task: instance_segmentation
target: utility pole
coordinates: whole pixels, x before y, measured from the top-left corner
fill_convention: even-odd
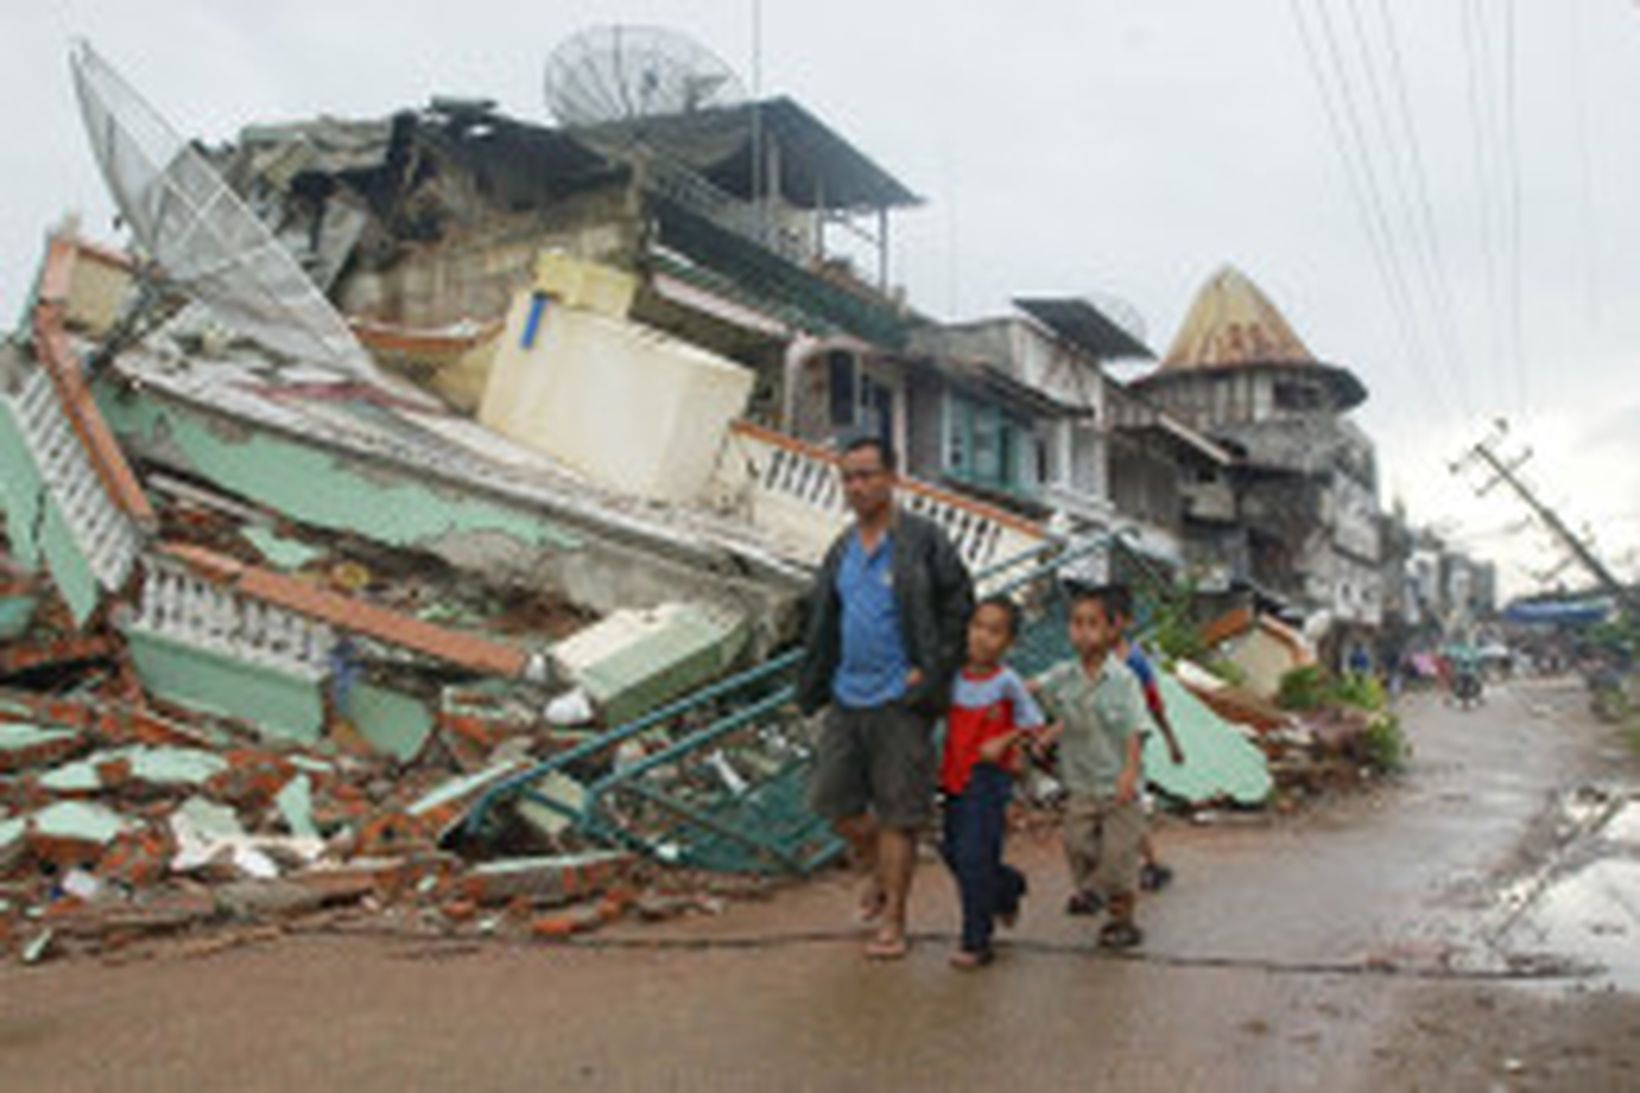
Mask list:
[[[1572,556],[1592,575],[1607,594],[1612,596],[1620,609],[1640,615],[1640,604],[1597,556],[1584,539],[1576,535],[1551,507],[1540,500],[1518,475],[1519,470],[1533,456],[1530,447],[1513,460],[1506,460],[1497,449],[1507,431],[1507,423],[1499,419],[1495,435],[1477,443],[1449,467],[1455,476],[1477,460],[1492,473],[1492,477],[1476,491],[1477,496],[1484,496],[1500,484],[1506,484],[1568,550]]]

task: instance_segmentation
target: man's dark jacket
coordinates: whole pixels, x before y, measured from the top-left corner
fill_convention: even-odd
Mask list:
[[[974,603],[973,584],[965,564],[941,528],[927,518],[899,510],[891,528],[892,568],[903,641],[909,663],[922,672],[923,682],[904,696],[907,704],[930,713],[940,712],[947,705],[952,679],[964,660],[967,622]],[[835,584],[846,544],[855,531],[853,525],[833,542],[825,557],[810,596],[797,694],[800,709],[811,714],[831,701],[832,682],[841,658],[841,605]]]

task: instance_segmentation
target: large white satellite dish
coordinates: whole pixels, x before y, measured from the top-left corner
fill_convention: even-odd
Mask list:
[[[376,367],[341,317],[294,258],[244,204],[212,166],[88,45],[81,41],[70,58],[75,87],[92,148],[113,197],[141,248],[156,262],[168,280],[206,306],[220,322],[282,356],[325,366],[364,381],[382,382]]]

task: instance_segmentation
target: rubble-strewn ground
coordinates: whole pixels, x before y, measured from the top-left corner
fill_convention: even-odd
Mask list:
[[[1460,714],[1418,697],[1406,711],[1416,753],[1404,782],[1290,817],[1237,819],[1164,831],[1180,880],[1141,909],[1151,942],[1134,961],[1093,954],[1087,926],[1057,913],[1066,889],[1050,833],[1021,836],[1014,851],[1037,886],[1017,937],[993,969],[961,976],[943,963],[954,911],[948,879],[930,862],[921,874],[916,925],[923,939],[908,962],[893,967],[864,964],[847,924],[852,890],[840,875],[656,924],[620,923],[584,940],[558,944],[325,935],[179,942],[110,957],[0,970],[0,1032],[9,1084],[17,1088],[406,1088],[890,1088],[994,1085],[1182,1089],[1623,1089],[1640,1082],[1640,999],[1577,969],[1590,952],[1542,945],[1579,936],[1540,921],[1549,904],[1510,905],[1522,882],[1584,852],[1590,785],[1619,802],[1636,769],[1616,735],[1586,718],[1574,683],[1528,683],[1497,694],[1482,713]],[[1596,942],[1640,923],[1583,923]]]

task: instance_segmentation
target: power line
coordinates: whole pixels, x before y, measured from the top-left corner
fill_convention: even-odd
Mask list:
[[[1370,43],[1356,0],[1348,0],[1347,7],[1357,51],[1367,84],[1368,112],[1377,123],[1385,155],[1389,162],[1385,174],[1387,185],[1403,217],[1411,243],[1413,272],[1422,276],[1426,293],[1432,296],[1435,277],[1427,250],[1422,244],[1417,218],[1412,206],[1411,189],[1403,177],[1402,157],[1397,152],[1398,142],[1391,128],[1390,113],[1386,105]],[[1429,324],[1434,333],[1431,349],[1432,364],[1440,368],[1451,369],[1450,357],[1442,356],[1447,350],[1440,313],[1437,309],[1429,315]],[[1449,375],[1446,380],[1457,394],[1458,384]],[[1390,212],[1385,212],[1385,219],[1392,229]],[[1346,73],[1339,71],[1340,80],[1347,80]]]
[[[1490,351],[1486,375],[1499,400],[1498,411],[1504,410],[1508,400],[1507,384],[1498,383],[1499,368],[1504,364],[1500,264],[1493,236],[1493,197],[1490,146],[1494,135],[1489,108],[1491,100],[1486,71],[1487,59],[1482,52],[1488,36],[1482,7],[1474,0],[1462,0],[1460,34],[1464,49],[1472,166],[1479,224],[1479,245],[1485,272],[1485,323]]]
[[[1425,236],[1435,274],[1437,307],[1446,320],[1443,325],[1464,406],[1472,413],[1478,408],[1472,399],[1468,380],[1469,364],[1458,322],[1458,314],[1431,199],[1419,135],[1415,122],[1397,28],[1388,0],[1378,0],[1379,15],[1384,27],[1392,78],[1397,91],[1399,114],[1405,134]]]
[[[1513,361],[1515,365],[1521,416],[1525,416],[1531,408],[1528,369],[1524,345],[1523,288],[1523,225],[1521,173],[1519,153],[1517,101],[1518,72],[1516,0],[1505,0],[1505,60],[1504,64],[1506,153],[1509,173],[1510,289],[1510,330]]]
[[[1583,43],[1582,3],[1573,0],[1563,5],[1569,14],[1569,54],[1574,111],[1574,130],[1579,160],[1581,224],[1583,231],[1586,301],[1591,325],[1599,326],[1602,321],[1600,274],[1597,244],[1598,237],[1593,187],[1593,163],[1590,134],[1588,95],[1584,70],[1585,58]]]
[[[1382,203],[1360,133],[1359,120],[1351,110],[1347,115],[1348,87],[1341,82],[1337,92],[1328,81],[1314,34],[1305,17],[1301,0],[1290,0],[1290,10],[1322,105],[1335,153],[1339,159],[1403,349],[1397,360],[1417,385],[1416,367],[1423,359],[1422,346],[1410,307],[1410,301],[1382,211]],[[1335,41],[1329,42],[1334,61],[1334,71],[1342,75]],[[1317,8],[1321,19],[1329,30],[1324,8]],[[1356,137],[1353,147],[1350,138],[1352,130]]]

